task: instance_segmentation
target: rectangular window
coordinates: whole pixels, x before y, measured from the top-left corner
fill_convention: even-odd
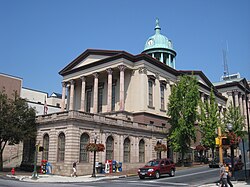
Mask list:
[[[148,94],[149,106],[152,107],[153,107],[153,83],[150,79],[148,82]]]
[[[102,107],[103,101],[102,97],[103,99],[103,88],[100,88],[99,86],[98,93],[98,112],[102,112]]]
[[[113,83],[112,88],[112,103],[111,110],[114,111],[115,111],[115,94],[116,96],[115,90],[115,86]]]
[[[91,90],[87,90],[87,94],[85,95],[87,95],[86,106],[86,112],[90,112],[91,104],[91,92],[92,94]]]
[[[160,88],[161,102],[161,109],[164,110],[165,110],[165,106],[164,97],[164,89],[165,91],[164,85],[161,85]]]

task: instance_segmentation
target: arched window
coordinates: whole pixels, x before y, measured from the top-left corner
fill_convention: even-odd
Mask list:
[[[139,162],[144,163],[145,161],[145,143],[143,139],[141,141],[140,139],[139,146]]]
[[[109,160],[113,160],[114,156],[113,158],[114,146],[114,140],[112,136],[109,136],[106,141],[106,159]]]
[[[48,160],[49,146],[49,135],[47,134],[46,133],[43,137],[43,147],[44,149],[42,153],[42,160]]]
[[[86,147],[90,140],[89,135],[85,133],[81,135],[80,142],[80,157],[79,161],[82,162],[89,162],[89,155],[87,151],[86,152]]]
[[[58,159],[59,163],[60,161],[64,161],[65,151],[65,137],[64,133],[60,133],[58,137]]]
[[[129,163],[130,161],[130,139],[128,138],[127,137],[124,141],[124,163]]]

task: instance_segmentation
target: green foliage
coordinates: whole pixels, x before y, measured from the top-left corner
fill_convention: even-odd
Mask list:
[[[218,127],[219,125],[220,127],[220,121],[218,109],[218,105],[215,99],[215,97],[212,89],[210,93],[210,102],[207,100],[203,102],[205,103],[200,102],[199,107],[200,105],[200,110],[199,121],[201,133],[202,135],[202,140],[201,138],[202,144],[206,147],[210,147],[213,151],[215,147],[215,139],[217,136],[217,134],[215,132]]]
[[[191,76],[183,75],[177,85],[172,87],[172,92],[169,99],[168,112],[169,117],[170,115],[170,121],[171,126],[170,131],[170,139],[171,145],[175,151],[182,153],[182,158],[189,148],[192,141],[196,141],[196,130],[194,125],[197,118],[197,108],[199,97],[198,85],[197,81],[195,77]]]
[[[247,133],[242,129],[245,127],[244,118],[241,114],[240,111],[239,107],[234,107],[231,103],[226,112],[226,113],[224,121],[224,129],[228,128],[227,127],[227,124],[231,123],[233,128],[232,130],[236,135],[238,137],[244,138],[242,137]]]
[[[6,93],[4,92],[0,92],[0,171],[2,168],[2,154],[7,142],[12,144],[16,144],[25,139],[32,138],[36,137],[36,132],[37,132],[35,120],[36,113],[34,109],[29,107],[26,101],[17,96],[16,93],[14,99],[10,99],[8,98]]]

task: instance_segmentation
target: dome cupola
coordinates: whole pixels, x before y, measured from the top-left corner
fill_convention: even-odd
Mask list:
[[[159,23],[159,19],[157,18],[156,20],[155,33],[154,35],[148,38],[145,44],[144,50],[143,53],[147,53],[148,54],[169,66],[173,68],[175,68],[175,59],[176,53],[173,48],[172,42],[165,36],[160,33],[161,29]]]

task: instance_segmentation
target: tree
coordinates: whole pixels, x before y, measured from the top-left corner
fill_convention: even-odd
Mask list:
[[[201,140],[203,145],[206,147],[207,147],[211,148],[212,152],[212,158],[214,158],[215,143],[215,139],[217,136],[217,134],[215,132],[218,127],[220,124],[220,122],[218,110],[218,105],[215,99],[213,88],[210,93],[210,101],[207,100],[203,102],[205,103],[200,102],[200,112],[199,119],[200,129],[202,136]]]
[[[172,92],[169,99],[168,111],[168,115],[171,117],[169,121],[171,126],[169,138],[174,151],[181,153],[181,160],[183,164],[185,152],[186,153],[190,147],[191,142],[196,140],[196,130],[194,125],[197,118],[197,109],[199,97],[198,84],[196,78],[193,76],[189,76],[185,75],[180,78],[180,80],[177,85],[173,86]]]
[[[35,119],[36,113],[34,109],[29,107],[26,101],[18,96],[15,92],[14,95],[14,99],[12,99],[8,98],[7,94],[3,91],[4,92],[0,92],[0,171],[2,171],[3,167],[3,152],[5,147],[7,143],[12,144],[17,144],[21,141],[25,140],[27,138],[32,138],[36,137],[36,126]]]
[[[226,112],[224,122],[224,129],[228,128],[227,127],[227,124],[232,124],[232,132],[228,133],[228,137],[229,137],[232,144],[237,145],[240,139],[241,139],[245,136],[246,132],[247,131],[243,131],[243,129],[245,126],[244,121],[244,117],[241,115],[239,107],[234,107],[231,103]]]

